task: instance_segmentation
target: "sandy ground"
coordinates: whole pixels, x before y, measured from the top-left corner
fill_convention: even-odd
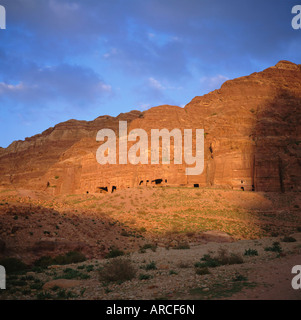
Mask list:
[[[54,197],[44,193],[26,190],[0,190],[0,239],[6,243],[6,250],[1,257],[14,256],[31,265],[38,257],[49,255],[54,256],[67,250],[62,244],[73,247],[79,243],[88,260],[82,263],[60,266],[50,266],[46,269],[37,271],[30,270],[25,274],[9,278],[8,282],[10,289],[0,295],[0,299],[74,299],[111,300],[128,299],[132,300],[155,299],[229,299],[240,300],[259,299],[301,300],[301,290],[294,290],[291,285],[292,277],[292,266],[301,265],[301,219],[299,194],[270,194],[221,190],[177,188],[138,188],[131,190],[122,190],[113,194],[77,195],[69,195]],[[100,279],[100,275],[106,264],[116,260],[103,259],[113,246],[124,251],[123,259],[129,259],[136,270],[136,275],[132,280],[121,283],[107,282]],[[198,274],[195,265],[206,254],[216,256],[221,248],[225,249],[229,255],[234,254],[241,256],[244,263],[211,267],[208,274]],[[46,283],[65,278],[75,283],[67,288],[45,289]],[[217,230],[226,236],[220,238],[204,238],[203,233],[209,230]],[[44,243],[56,243],[53,251],[40,251],[36,247]],[[265,251],[277,241],[281,247],[281,252]],[[243,255],[247,249],[257,250],[258,255],[254,256]],[[284,242],[285,235],[293,237],[295,242]],[[153,249],[138,250],[146,244],[152,245]],[[147,270],[147,265],[153,262],[156,268]]]

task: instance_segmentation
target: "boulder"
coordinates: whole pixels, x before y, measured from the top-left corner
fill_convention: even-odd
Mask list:
[[[202,239],[208,242],[219,242],[217,243],[233,242],[234,240],[234,238],[225,232],[212,230],[213,231],[208,231],[201,233],[201,239]]]

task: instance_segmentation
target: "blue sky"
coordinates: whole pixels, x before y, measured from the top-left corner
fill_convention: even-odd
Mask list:
[[[101,115],[117,115],[134,109],[143,110],[162,104],[184,106],[195,96],[202,95],[220,87],[225,80],[259,71],[276,64],[280,60],[288,60],[301,64],[301,29],[295,30],[291,27],[292,7],[301,2],[286,0],[106,0],[0,0],[0,4],[6,8],[6,30],[0,30],[0,146],[7,147],[13,140],[20,140],[41,132],[58,123],[69,119],[92,120]]]

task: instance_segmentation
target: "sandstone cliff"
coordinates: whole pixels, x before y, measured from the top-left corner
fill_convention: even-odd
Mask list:
[[[53,194],[68,193],[100,192],[105,189],[134,187],[140,185],[154,184],[221,187],[246,190],[287,192],[300,190],[300,145],[301,66],[287,61],[281,61],[274,66],[258,73],[225,82],[220,89],[203,96],[196,97],[183,108],[172,106],[161,106],[150,109],[144,112],[134,111],[115,117],[103,116],[89,122],[72,120],[60,124],[24,141],[13,142],[7,149],[0,149],[0,185],[7,187],[20,187],[43,190]],[[135,128],[142,128],[150,135],[150,129],[205,129],[205,171],[199,176],[185,176],[186,165],[171,164],[167,165],[99,165],[96,160],[96,151],[100,144],[96,139],[96,132],[103,128],[111,128],[118,134],[118,124],[121,119],[127,121],[129,131]]]

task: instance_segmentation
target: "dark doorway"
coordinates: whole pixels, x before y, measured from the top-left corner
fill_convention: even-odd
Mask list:
[[[151,183],[155,183],[157,185],[161,184],[163,180],[164,179],[156,179],[151,181],[153,182]]]
[[[116,186],[112,186],[112,192],[111,190],[112,194],[116,189],[117,191],[117,187]]]
[[[194,188],[199,188],[199,184],[194,184]]]
[[[108,188],[106,187],[98,187],[98,188],[100,191],[101,192],[105,191],[108,192]]]
[[[244,187],[241,187],[241,190],[244,191]]]

